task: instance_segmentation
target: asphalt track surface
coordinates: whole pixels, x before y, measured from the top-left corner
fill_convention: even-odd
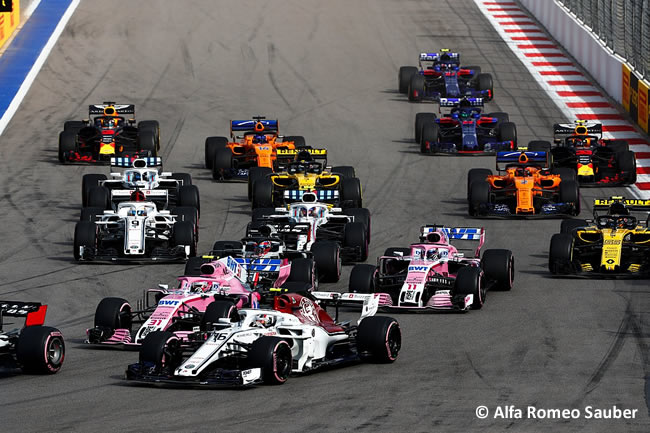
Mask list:
[[[421,157],[411,140],[414,115],[428,106],[410,104],[396,91],[398,66],[414,64],[419,52],[448,46],[462,53],[465,64],[476,64],[494,75],[496,96],[488,111],[507,111],[518,127],[520,142],[550,138],[552,123],[565,120],[471,1],[327,1],[240,2],[186,1],[181,8],[166,10],[154,1],[110,3],[88,0],[81,3],[5,133],[0,148],[0,184],[3,190],[0,211],[0,299],[38,300],[50,304],[47,323],[63,330],[68,348],[64,370],[53,376],[8,375],[0,378],[0,417],[3,431],[469,431],[481,429],[487,431],[649,431],[645,378],[649,376],[648,333],[649,292],[647,282],[552,279],[545,269],[550,235],[559,229],[559,220],[533,221],[471,220],[464,205],[466,173],[470,167],[492,167],[493,158]],[[279,118],[283,133],[304,135],[310,145],[328,147],[332,164],[354,164],[365,188],[365,204],[373,212],[372,258],[390,246],[404,246],[417,238],[419,225],[433,222],[487,228],[487,247],[513,249],[516,259],[516,285],[511,293],[491,292],[483,309],[464,315],[400,315],[404,348],[394,365],[363,365],[295,378],[282,387],[264,386],[244,391],[175,390],[128,386],[121,378],[126,365],[138,358],[135,352],[88,349],[81,344],[100,298],[115,295],[136,301],[144,288],[175,280],[183,265],[132,266],[80,265],[72,260],[72,236],[79,210],[81,174],[108,171],[104,168],[60,165],[57,161],[57,135],[64,121],[87,116],[87,105],[108,100],[136,104],[138,119],[159,119],[163,131],[162,152],[168,170],[190,172],[201,191],[202,207],[200,250],[206,251],[216,239],[238,239],[250,215],[243,184],[215,184],[202,166],[204,137],[228,134],[228,119],[261,114]],[[544,420],[476,419],[477,405],[552,408],[617,407],[639,410],[635,420]],[[591,198],[624,190],[583,190],[583,216],[588,216]],[[344,288],[349,266],[341,283],[331,289]]]

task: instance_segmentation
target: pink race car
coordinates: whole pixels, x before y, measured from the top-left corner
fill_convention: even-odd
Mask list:
[[[203,315],[208,305],[217,299],[231,300],[227,304],[237,308],[256,307],[260,300],[260,295],[251,289],[245,278],[245,269],[229,256],[218,260],[209,260],[201,265],[199,275],[178,277],[179,285],[177,289],[170,291],[166,285],[160,285],[159,289],[148,289],[135,310],[125,299],[113,297],[103,298],[96,309],[93,328],[87,330],[87,343],[93,344],[135,346],[141,344],[147,334],[153,331],[170,331],[183,340],[198,327],[204,327]],[[196,257],[192,262],[188,262],[186,269],[196,264]],[[134,329],[134,325],[140,325],[138,329]]]
[[[485,238],[485,228],[452,228],[434,225],[421,226],[420,242],[412,244],[407,248],[388,248],[383,256],[379,258],[377,266],[364,264],[356,265],[350,274],[349,292],[366,293],[381,293],[380,308],[397,311],[431,311],[438,310],[465,311],[482,307],[488,289],[512,290],[514,278],[514,258],[510,250],[498,249],[487,249],[481,257],[481,251]],[[472,243],[472,248],[462,248],[461,242]],[[470,253],[473,257],[465,257],[466,253]]]

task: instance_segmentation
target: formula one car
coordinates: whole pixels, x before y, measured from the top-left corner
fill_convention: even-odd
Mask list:
[[[620,277],[625,278],[650,278],[650,200],[626,199],[620,196],[607,199],[598,199],[594,201],[593,212],[593,220],[582,220],[572,219],[562,221],[561,232],[553,235],[551,239],[549,255],[549,271],[557,275],[571,275],[585,277],[610,278]],[[636,211],[643,212],[638,219],[631,213]]]
[[[478,155],[495,154],[495,152],[517,149],[517,133],[515,124],[509,121],[509,117],[507,113],[498,112],[485,115],[480,112],[484,104],[482,98],[440,98],[440,107],[453,107],[449,113],[438,119],[434,113],[416,113],[415,128],[415,137],[420,146],[421,153],[441,153],[459,155]]]
[[[116,104],[112,102],[105,102],[101,104],[89,105],[89,118],[81,121],[67,121],[64,125],[64,129],[59,136],[59,162],[64,163],[78,163],[82,162],[95,163],[108,163],[111,157],[118,156],[131,158],[156,156],[160,146],[160,130],[158,121],[150,120],[138,122],[133,118],[126,119],[123,115],[134,115],[136,106],[129,104]]]
[[[295,161],[290,163],[285,172],[269,174],[262,178],[256,180],[252,187],[252,209],[263,208],[283,207],[292,202],[300,201],[305,193],[310,192],[316,195],[317,201],[345,208],[362,208],[362,192],[360,180],[355,177],[354,167],[344,166],[330,168],[312,158],[309,154],[301,152],[297,156]]]
[[[259,383],[272,384],[284,384],[292,373],[305,373],[366,360],[388,363],[396,361],[401,345],[401,331],[397,320],[388,317],[374,316],[377,306],[376,296],[368,295],[366,305],[357,324],[338,323],[308,294],[288,293],[275,297],[273,309],[234,309],[232,303],[216,301],[208,307],[204,317],[213,326],[210,331],[199,330],[188,337],[188,342],[182,341],[172,333],[157,331],[149,334],[140,349],[139,362],[127,366],[126,380],[155,385],[170,384],[200,387],[244,387]]]
[[[181,173],[159,172],[162,165],[162,159],[158,157],[133,159],[116,157],[111,159],[111,167],[128,167],[124,172],[110,173],[110,180],[104,174],[84,174],[82,182],[82,202],[84,207],[92,207],[100,209],[115,209],[118,203],[130,200],[131,195],[137,191],[142,192],[147,200],[156,203],[158,209],[162,210],[177,206],[192,207],[200,211],[200,202],[198,188],[192,184],[192,176],[187,173]]]
[[[268,120],[262,116],[257,116],[249,120],[231,120],[231,142],[225,137],[207,137],[205,143],[205,166],[212,170],[213,180],[226,180],[234,178],[245,179],[249,176],[249,170],[255,167],[263,167],[273,170],[277,168],[277,157],[276,150],[281,149],[294,149],[304,147],[306,143],[303,136],[288,136],[284,137],[278,134],[278,120]]]
[[[514,279],[514,258],[510,250],[496,249],[486,250],[481,257],[480,253],[485,240],[485,232],[483,228],[452,228],[435,225],[421,226],[420,242],[412,244],[407,248],[388,248],[382,256],[378,258],[377,266],[364,264],[355,265],[350,275],[349,292],[380,294],[380,306],[386,309],[398,311],[426,311],[447,310],[464,312],[470,309],[480,309],[485,301],[487,289],[512,290]],[[466,248],[468,241],[472,244],[470,248]],[[462,240],[466,245],[459,244]]]
[[[368,246],[370,239],[370,212],[365,208],[343,210],[317,201],[315,194],[305,192],[301,202],[293,203],[286,207],[273,209],[261,208],[255,209],[253,215],[254,220],[247,226],[247,236],[271,235],[281,238],[288,250],[310,252],[314,258],[320,279],[324,281],[337,282],[340,277],[342,261],[348,262],[365,261],[368,255]]]
[[[534,141],[529,144],[529,150],[537,150],[551,152],[553,156],[553,167],[571,170],[576,175],[581,187],[588,186],[607,186],[630,185],[635,183],[637,174],[636,159],[634,152],[630,151],[627,140],[612,140],[602,139],[602,124],[577,120],[572,124],[554,124],[554,139],[556,146],[544,141]]]
[[[468,187],[467,191],[469,214],[476,217],[488,216],[499,217],[550,217],[578,215],[580,211],[580,198],[578,184],[572,177],[568,179],[560,174],[553,174],[550,168],[550,154],[539,151],[514,151],[510,152],[497,152],[496,167],[499,174],[495,175],[488,169],[471,169],[468,174]]]
[[[186,264],[185,276],[206,276],[206,270],[211,271],[204,266],[216,261],[228,259],[225,263],[235,277],[252,290],[259,292],[263,302],[268,302],[268,298],[272,295],[270,289],[280,287],[287,283],[300,284],[300,290],[308,291],[318,287],[318,271],[311,252],[289,250],[279,237],[259,235],[244,238],[240,241],[217,241],[208,255],[192,258]]]
[[[168,331],[184,341],[195,327],[205,327],[204,314],[209,304],[216,300],[228,300],[232,305],[240,308],[257,306],[261,297],[236,275],[239,265],[230,258],[225,258],[202,264],[200,276],[183,276],[178,278],[178,289],[169,289],[167,285],[161,284],[158,289],[148,289],[135,309],[125,299],[112,297],[102,299],[96,309],[93,328],[87,330],[87,338],[86,343],[126,347],[140,345],[148,334],[155,331]]]
[[[491,74],[481,72],[480,67],[474,66],[460,67],[460,55],[442,49],[440,53],[421,53],[419,59],[419,67],[406,66],[400,67],[398,79],[400,93],[407,93],[409,101],[418,102],[427,99],[437,100],[442,97],[452,97],[457,98],[465,96],[480,97],[490,101],[493,97],[493,82]]]
[[[172,211],[158,210],[155,203],[144,200],[144,194],[140,191],[135,191],[130,201],[118,203],[116,210],[107,210],[95,208],[83,208],[81,214],[81,220],[76,224],[74,238],[74,258],[79,261],[180,261],[196,255],[196,247],[198,239],[198,217],[196,208],[188,207],[177,207]]]
[[[47,305],[31,302],[0,301],[0,367],[7,369],[21,369],[25,372],[50,374],[57,373],[62,367],[65,355],[65,343],[61,333],[57,328],[43,326],[47,309]],[[5,331],[5,326],[13,323],[4,321],[5,316],[25,318],[24,327]]]

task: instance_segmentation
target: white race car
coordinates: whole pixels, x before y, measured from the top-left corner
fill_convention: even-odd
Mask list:
[[[180,261],[196,255],[196,250],[198,237],[197,212],[195,208],[180,207],[171,212],[166,210],[158,210],[155,203],[140,200],[144,199],[142,192],[136,190],[131,201],[119,203],[116,210],[97,210],[97,208],[83,208],[81,221],[76,224],[74,238],[74,258],[80,261],[110,261],[125,260],[148,261]]]
[[[371,219],[369,209],[361,208],[341,209],[318,201],[315,193],[307,192],[302,197],[302,201],[278,208],[259,208],[253,210],[253,220],[247,227],[247,236],[272,236],[282,239],[288,251],[311,252],[317,267],[319,278],[324,281],[335,282],[340,278],[342,262],[352,262],[365,261],[368,256],[368,245],[370,241],[370,231]]]
[[[200,204],[198,188],[192,184],[192,176],[187,173],[180,173],[162,172],[162,159],[158,157],[151,157],[134,159],[123,157],[112,157],[111,162],[111,167],[126,167],[123,172],[110,172],[110,178],[102,174],[87,174],[83,176],[82,185],[82,202],[84,207],[93,207],[101,209],[115,209],[120,202],[127,201],[136,190],[142,192],[148,201],[154,201],[160,210],[172,207],[193,207],[200,211]]]
[[[389,363],[395,361],[401,347],[401,330],[396,319],[374,315],[378,307],[378,294],[344,294],[346,301],[364,302],[359,324],[338,323],[318,304],[317,297],[325,302],[333,300],[331,294],[326,292],[313,292],[312,296],[307,294],[287,293],[275,297],[273,309],[237,309],[232,302],[217,300],[208,306],[203,320],[212,326],[212,331],[198,331],[185,342],[170,332],[158,331],[148,334],[140,349],[139,362],[129,365],[126,371],[126,379],[143,383],[200,386],[228,386],[241,387],[258,383],[283,384],[291,373],[305,373],[332,366],[367,360]]]

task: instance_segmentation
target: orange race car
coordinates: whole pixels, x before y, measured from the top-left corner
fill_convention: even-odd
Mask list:
[[[490,169],[471,169],[468,174],[468,193],[469,214],[473,216],[516,217],[543,217],[577,215],[580,211],[580,199],[578,185],[574,177],[563,180],[560,174],[553,174],[550,170],[550,153],[538,151],[509,151],[507,152],[498,152],[496,167],[499,174],[494,176]]]
[[[245,180],[249,177],[261,177],[278,169],[277,162],[277,149],[293,149],[305,147],[304,136],[282,136],[278,134],[278,120],[268,120],[260,115],[248,120],[231,120],[231,142],[225,137],[207,137],[205,143],[205,164],[207,168],[211,169],[214,180],[221,180],[238,179]]]

